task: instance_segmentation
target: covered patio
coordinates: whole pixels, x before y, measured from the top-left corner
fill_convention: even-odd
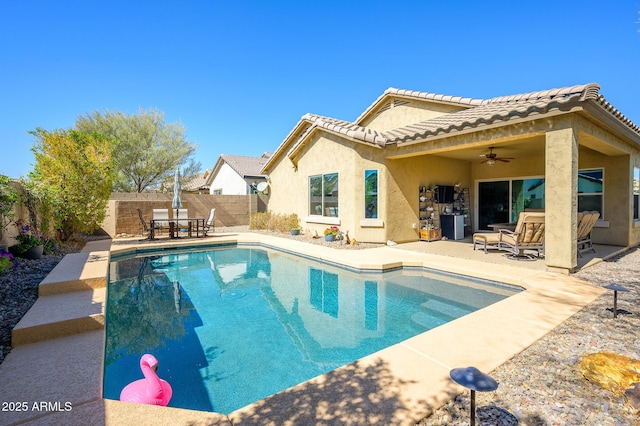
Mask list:
[[[409,195],[417,187],[440,185],[468,188],[470,200],[464,235],[467,239],[475,232],[490,232],[496,223],[517,222],[519,213],[526,210],[545,212],[545,258],[534,267],[562,273],[571,273],[599,258],[637,244],[639,226],[637,200],[638,168],[635,164],[639,138],[638,127],[612,107],[597,92],[599,86],[592,84],[554,91],[541,92],[489,100],[474,108],[440,117],[432,123],[425,121],[416,125],[413,134],[396,135],[397,143],[392,147],[387,145],[385,157],[393,184],[399,191],[391,191],[389,203],[395,213],[404,202],[412,212],[411,219],[421,219],[417,205]],[[580,257],[577,250],[578,212],[596,211],[600,214],[591,234],[598,253]],[[390,224],[390,228],[399,223],[404,229],[389,229],[402,236],[397,241],[404,240],[409,213]],[[439,215],[456,209],[456,202],[436,203],[436,224]],[[467,257],[466,251],[457,251],[454,241],[450,252],[459,257]],[[483,261],[494,262],[505,257],[500,254],[486,257]],[[413,246],[429,253],[433,248],[422,245]],[[397,95],[410,97],[404,92]]]
[[[462,240],[450,240],[427,242],[411,242],[399,244],[395,247],[403,250],[440,256],[444,256],[466,261],[470,260],[498,266],[503,266],[516,267],[534,270],[544,271],[547,269],[544,257],[538,258],[535,257],[531,260],[514,260],[509,258],[507,253],[503,251],[493,250],[489,250],[486,255],[482,249],[473,250],[473,245],[472,238],[469,236]],[[595,264],[610,258],[626,250],[626,248],[618,246],[598,244],[594,244],[595,252],[584,253],[582,257],[578,257],[578,262],[576,271],[585,269]]]
[[[389,240],[401,243],[433,239],[427,231],[442,229],[441,215],[455,213],[464,214],[464,236],[490,231],[493,224],[517,221],[520,212],[530,208],[544,212],[544,246],[546,270],[568,274],[584,265],[592,256],[578,257],[578,212],[598,211],[599,217],[592,234],[592,243],[626,248],[640,243],[640,128],[604,99],[597,84],[591,83],[486,99],[475,99],[393,88],[389,88],[353,122],[311,114],[304,115],[278,148],[262,171],[270,176],[272,191],[268,208],[274,212],[299,214],[304,230],[321,233],[328,225],[339,226],[359,241],[381,243]],[[444,195],[453,193],[452,187],[462,189],[464,204]],[[444,186],[450,190],[436,197],[425,193]]]

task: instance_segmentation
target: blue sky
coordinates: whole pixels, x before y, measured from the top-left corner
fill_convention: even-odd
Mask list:
[[[203,169],[213,166],[220,154],[255,155],[275,150],[304,113],[309,112],[352,121],[388,87],[478,98],[486,98],[593,82],[599,83],[606,99],[634,122],[640,125],[640,1],[577,0],[524,2],[516,1],[325,1],[321,2],[257,1],[52,1],[0,1],[0,148],[0,173],[18,178],[32,170],[33,158],[30,148],[35,140],[27,132],[39,127],[49,130],[72,127],[77,117],[95,110],[117,110],[133,114],[140,108],[155,108],[165,113],[166,122],[180,121],[186,128],[187,139],[197,145],[197,158]]]

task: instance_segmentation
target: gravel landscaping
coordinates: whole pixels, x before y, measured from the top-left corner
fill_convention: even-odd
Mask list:
[[[602,286],[616,282],[632,291],[619,294],[618,309],[622,311],[615,320],[611,311],[613,298],[611,293],[605,294],[525,350],[492,372],[488,372],[500,385],[495,392],[477,393],[478,425],[640,425],[638,413],[626,401],[625,396],[602,389],[584,379],[578,370],[578,364],[584,355],[599,352],[611,352],[640,359],[640,347],[636,333],[640,326],[640,284],[638,278],[640,267],[640,250],[636,248],[622,255],[574,274],[578,278]],[[21,260],[19,266],[0,276],[0,364],[10,351],[10,331],[37,299],[38,284],[55,266],[66,253],[77,252],[80,244],[66,246],[60,253],[35,260]],[[465,392],[450,401],[417,424],[422,425],[469,425],[469,393]],[[307,237],[285,235],[290,238],[341,249],[361,249],[380,246],[367,244],[351,245],[336,243],[325,243],[323,238],[311,239]]]

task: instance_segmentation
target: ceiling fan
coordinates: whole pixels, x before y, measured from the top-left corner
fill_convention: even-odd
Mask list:
[[[493,153],[493,151],[494,147],[489,147],[489,153],[487,154],[481,154],[480,156],[485,158],[485,160],[480,162],[480,164],[485,163],[489,166],[491,166],[495,165],[496,161],[499,161],[507,163],[511,160],[516,159],[512,157],[498,157],[497,154]]]

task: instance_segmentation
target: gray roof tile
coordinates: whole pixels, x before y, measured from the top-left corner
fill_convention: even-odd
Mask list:
[[[266,177],[261,172],[271,155],[269,152],[260,157],[254,157],[224,154],[219,157],[224,161],[242,177]]]

